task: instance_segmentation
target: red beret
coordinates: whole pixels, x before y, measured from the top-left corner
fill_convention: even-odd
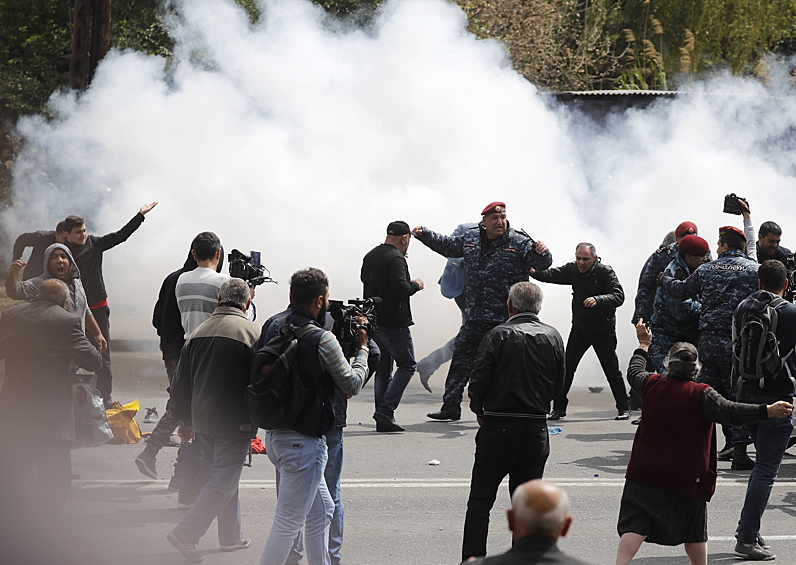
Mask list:
[[[681,237],[689,235],[694,235],[698,233],[697,227],[695,223],[688,221],[681,223],[675,230],[675,237]]]
[[[733,232],[739,235],[746,241],[746,236],[742,230],[734,226],[724,226],[719,228],[719,234],[720,236],[728,232]]]
[[[709,251],[709,243],[704,239],[695,235],[688,235],[681,240],[678,244],[679,250],[680,250],[687,254],[697,256],[705,256]]]
[[[482,216],[484,216],[493,213],[501,213],[506,211],[506,206],[504,202],[492,202],[485,207],[482,212]]]

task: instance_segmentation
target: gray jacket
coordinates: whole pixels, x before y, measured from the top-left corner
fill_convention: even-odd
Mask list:
[[[56,243],[47,247],[44,254],[43,273],[37,277],[16,283],[16,291],[9,296],[17,300],[33,300],[38,294],[39,288],[45,280],[53,278],[48,271],[48,263],[51,255],[57,248],[66,252],[70,259],[70,278],[65,281],[70,293],[67,311],[78,316],[81,321],[81,326],[85,331],[85,318],[92,315],[88,305],[87,299],[80,276],[80,271],[67,245]]]

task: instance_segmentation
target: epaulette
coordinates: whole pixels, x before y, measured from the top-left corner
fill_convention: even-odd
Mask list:
[[[661,244],[657,250],[656,249],[655,253],[660,253],[668,249],[668,245],[666,244]]]
[[[514,229],[515,233],[522,235],[529,239],[533,242],[534,241],[533,238],[522,229]]]

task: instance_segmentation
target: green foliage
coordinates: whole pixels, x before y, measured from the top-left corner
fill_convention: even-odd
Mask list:
[[[68,82],[71,47],[71,26],[67,24],[71,15],[69,3],[60,1],[0,0],[0,54],[0,117],[5,121],[21,114],[40,111],[51,93]]]

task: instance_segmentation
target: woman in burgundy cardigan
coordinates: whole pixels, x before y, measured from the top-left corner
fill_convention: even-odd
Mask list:
[[[704,565],[707,561],[707,522],[706,505],[715,491],[717,468],[715,422],[736,425],[776,416],[783,417],[791,413],[793,406],[782,401],[767,406],[737,403],[725,399],[707,384],[694,382],[701,367],[696,349],[692,344],[681,342],[673,345],[667,358],[667,369],[663,375],[646,373],[647,352],[652,339],[651,331],[640,322],[636,327],[639,345],[630,361],[627,376],[630,385],[643,399],[644,417],[636,433],[626,475],[617,528],[620,536],[616,565],[629,564],[644,541],[671,546],[684,544],[686,553],[693,565]]]

